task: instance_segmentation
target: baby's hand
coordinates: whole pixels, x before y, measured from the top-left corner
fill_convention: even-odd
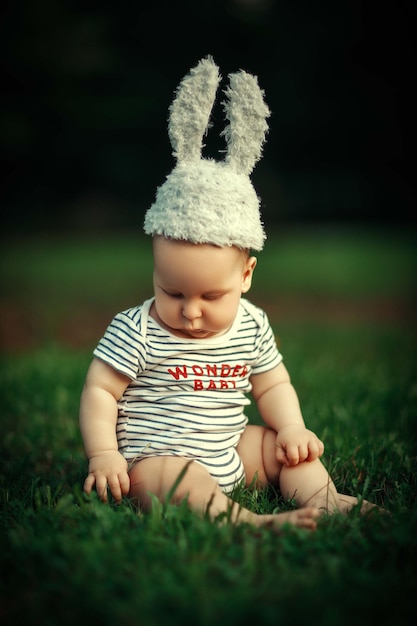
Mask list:
[[[127,462],[121,454],[117,451],[108,451],[96,456],[91,457],[89,463],[89,473],[84,483],[84,491],[88,494],[90,494],[94,485],[99,496],[103,502],[107,502],[107,488],[109,488],[114,499],[118,503],[120,503],[123,495],[127,495],[130,487],[130,480],[127,471]]]
[[[304,461],[313,461],[322,455],[324,451],[324,445],[318,437],[311,431],[307,429],[302,425],[295,424],[291,424],[281,428],[278,432],[276,440],[276,454],[277,460],[287,466],[294,466]]]

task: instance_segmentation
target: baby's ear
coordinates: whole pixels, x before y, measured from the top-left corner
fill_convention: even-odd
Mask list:
[[[242,293],[247,293],[251,286],[253,274],[257,263],[257,258],[252,256],[247,259],[245,263],[244,268],[242,280]]]

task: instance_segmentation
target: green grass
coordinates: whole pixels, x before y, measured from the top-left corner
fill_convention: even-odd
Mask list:
[[[252,293],[263,298],[272,291],[273,299],[281,293],[292,294],[337,296],[345,298],[410,296],[415,294],[417,271],[417,238],[414,232],[392,232],[360,229],[346,230],[320,228],[270,233],[264,251],[257,254],[259,261],[256,271]],[[142,237],[139,232],[130,235],[118,234],[95,239],[93,243],[89,237],[36,237],[4,243],[1,252],[2,271],[0,287],[5,295],[17,299],[30,297],[35,302],[45,299],[59,310],[63,298],[66,304],[70,296],[78,304],[112,304],[150,296],[152,288],[151,238]]]
[[[275,325],[282,352],[301,400],[306,422],[326,441],[325,461],[339,490],[368,498],[390,509],[391,515],[335,517],[324,519],[315,534],[292,530],[279,536],[267,530],[212,523],[182,508],[163,504],[144,516],[126,499],[120,506],[104,504],[81,493],[86,467],[77,420],[79,398],[91,351],[89,344],[77,349],[60,344],[51,329],[46,341],[32,350],[3,354],[0,361],[0,404],[2,431],[0,457],[1,624],[72,625],[78,621],[124,626],[240,624],[305,624],[313,620],[324,626],[360,624],[414,624],[417,586],[417,384],[415,362],[417,337],[409,320],[372,324],[367,321],[353,325],[297,322],[286,319]],[[118,300],[138,297],[129,293],[129,282],[119,281],[111,257],[117,252],[116,267],[125,267],[131,279],[150,269],[149,253],[121,237],[113,243],[110,258],[106,248],[110,241],[69,243],[51,241],[39,249],[36,243],[14,244],[4,254],[8,271],[3,278],[3,291],[9,300],[30,308],[49,308],[55,317],[93,303],[118,308]],[[275,247],[280,262],[273,265],[273,252],[264,252],[268,272],[283,272],[298,279],[280,292],[302,294],[315,278],[315,288],[328,296],[368,297],[371,286],[375,297],[409,298],[412,290],[412,249],[408,235],[383,247],[380,239],[362,237],[360,249],[373,257],[364,273],[354,254],[357,238],[343,233],[329,241],[316,233],[306,248],[306,232]],[[262,493],[249,489],[236,491],[236,500],[260,513],[293,506],[271,490]],[[253,405],[249,414],[252,422],[260,421]],[[334,250],[330,264],[327,258],[326,246]],[[396,279],[401,268],[403,279]]]

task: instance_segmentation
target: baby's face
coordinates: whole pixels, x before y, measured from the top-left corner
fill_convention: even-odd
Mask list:
[[[167,239],[161,236],[156,236],[153,241],[154,261],[154,289],[155,301],[151,314],[159,324],[177,336],[195,339],[204,339],[225,333],[231,326],[236,316],[241,295],[249,290],[256,262],[255,258],[234,247],[221,248],[208,244],[195,244],[187,242]]]

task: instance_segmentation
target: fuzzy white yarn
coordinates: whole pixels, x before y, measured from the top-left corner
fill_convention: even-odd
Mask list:
[[[219,162],[201,157],[203,138],[206,132],[220,79],[219,71],[212,58],[208,57],[199,62],[180,83],[170,108],[169,135],[177,165],[157,191],[155,202],[146,213],[144,227],[146,234],[163,236],[198,243],[210,243],[220,246],[236,246],[242,249],[261,250],[266,238],[260,217],[259,200],[248,176],[260,157],[267,130],[266,119],[270,113],[255,77],[243,71],[229,75],[230,85],[225,93],[228,98],[223,104],[229,124],[222,133],[226,138],[227,148],[225,160]]]

